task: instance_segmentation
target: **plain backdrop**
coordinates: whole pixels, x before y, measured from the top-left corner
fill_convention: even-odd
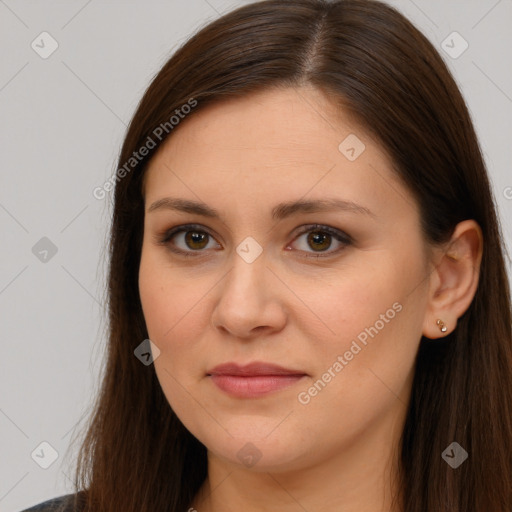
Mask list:
[[[43,500],[70,492],[77,443],[72,444],[73,434],[80,427],[97,390],[105,343],[105,299],[106,243],[111,210],[111,195],[100,201],[91,192],[113,173],[125,130],[136,105],[152,78],[180,43],[209,21],[232,9],[251,2],[228,0],[134,0],[126,1],[76,0],[56,1],[0,0],[0,139],[1,143],[0,208],[1,256],[0,275],[1,347],[0,370],[0,511],[15,512]],[[512,0],[397,0],[391,2],[425,33],[448,63],[469,105],[486,159],[508,248],[512,238],[512,121]],[[42,468],[58,457],[47,469]]]

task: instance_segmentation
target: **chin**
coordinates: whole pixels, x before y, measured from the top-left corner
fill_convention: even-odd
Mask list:
[[[281,472],[299,469],[300,465],[305,463],[307,455],[304,444],[300,439],[296,439],[288,432],[282,431],[279,438],[274,431],[269,437],[270,430],[266,430],[258,436],[240,434],[232,437],[225,433],[222,439],[217,438],[213,439],[209,435],[204,439],[199,439],[213,456],[240,468],[255,472]],[[253,426],[251,433],[256,432]]]

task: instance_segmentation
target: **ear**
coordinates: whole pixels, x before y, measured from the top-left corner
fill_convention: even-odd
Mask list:
[[[480,226],[473,220],[464,220],[457,225],[449,242],[441,248],[434,249],[434,269],[430,275],[429,282],[428,300],[423,327],[423,335],[428,338],[435,339],[446,336],[455,330],[458,318],[467,310],[473,299],[478,285],[480,267],[483,249],[483,238]],[[438,319],[443,321],[447,329],[444,334],[436,323]]]

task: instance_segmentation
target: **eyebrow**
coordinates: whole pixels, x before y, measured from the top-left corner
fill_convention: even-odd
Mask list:
[[[281,220],[297,213],[311,213],[333,211],[343,211],[375,217],[375,214],[365,207],[351,201],[347,201],[336,198],[326,198],[328,199],[308,200],[300,200],[280,203],[273,208],[271,214],[273,220]],[[153,202],[148,210],[148,213],[158,210],[173,210],[191,214],[195,214],[210,218],[221,218],[219,211],[202,202],[178,198],[166,197]]]

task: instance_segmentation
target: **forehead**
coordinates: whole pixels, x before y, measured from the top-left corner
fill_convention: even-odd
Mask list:
[[[194,113],[181,121],[161,147],[148,166],[147,174],[152,175],[154,169],[174,165],[191,172],[195,169],[214,170],[229,173],[236,172],[274,170],[274,174],[292,169],[300,170],[308,167],[327,169],[337,162],[344,164],[350,162],[346,157],[356,157],[364,152],[365,159],[391,168],[391,162],[386,153],[348,112],[341,111],[318,89],[309,87],[271,89],[201,107],[200,102]],[[359,166],[353,160],[349,167],[355,169]]]
[[[357,133],[363,138],[368,138],[363,129],[348,112],[342,112],[318,89],[309,86],[300,88],[276,88],[265,90],[242,97],[225,100],[201,108],[200,102],[195,112],[183,121],[167,140],[165,146],[171,146],[171,150],[178,150],[180,145],[195,144],[198,150],[227,149],[275,150],[299,150],[303,148],[314,151],[322,140],[322,151],[329,146],[331,150],[337,151],[339,143],[350,133]]]
[[[377,142],[347,113],[339,109],[320,91],[310,86],[296,89],[288,88],[266,90],[236,99],[231,99],[201,108],[200,102],[194,114],[185,118],[161,147],[148,166],[144,182],[146,200],[156,201],[168,189],[189,197],[223,193],[223,201],[240,202],[286,194],[288,198],[298,198],[307,194],[324,193],[328,189],[343,190],[346,196],[375,196],[379,184],[376,173],[389,181],[396,181],[390,159]]]

